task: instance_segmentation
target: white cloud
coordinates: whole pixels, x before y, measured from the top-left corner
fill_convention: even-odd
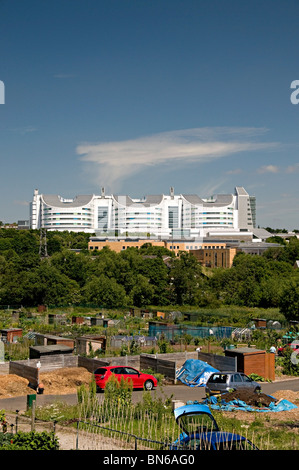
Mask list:
[[[243,152],[267,150],[279,144],[271,142],[255,142],[252,138],[264,134],[267,130],[260,128],[234,128],[224,127],[222,128],[199,128],[171,131],[129,140],[94,143],[83,143],[77,146],[77,152],[83,162],[88,166],[97,184],[103,184],[111,190],[115,191],[115,189],[122,180],[137,173],[146,168],[163,164],[186,163],[196,162],[200,163],[234,154]]]
[[[279,169],[277,166],[273,165],[265,165],[267,166],[263,166],[257,170],[259,174],[268,173],[276,173],[280,170]]]

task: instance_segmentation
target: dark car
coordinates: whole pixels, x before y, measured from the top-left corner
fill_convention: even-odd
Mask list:
[[[250,390],[257,393],[261,391],[261,386],[245,374],[240,372],[218,372],[210,375],[210,376],[206,384],[205,390],[207,395],[212,395],[222,393],[227,393],[228,391],[243,390]]]
[[[254,444],[246,438],[240,435],[220,430],[215,419],[212,414],[208,406],[203,404],[193,404],[180,407],[174,410],[176,421],[182,432],[178,439],[169,446],[169,450],[178,450],[182,449],[195,450],[259,450]]]
[[[105,366],[97,369],[94,373],[97,391],[101,391],[105,389],[106,384],[109,378],[114,375],[120,383],[122,378],[130,382],[133,388],[140,389],[151,390],[157,386],[157,379],[153,376],[149,374],[143,373],[134,368],[126,366]]]

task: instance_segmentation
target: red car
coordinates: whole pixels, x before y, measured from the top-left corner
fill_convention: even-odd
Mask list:
[[[131,367],[125,366],[107,366],[98,368],[94,373],[97,391],[105,390],[104,389],[107,381],[113,373],[120,383],[122,377],[132,383],[133,388],[137,388],[141,389],[150,390],[157,386],[157,379],[153,376],[149,374],[143,373]]]

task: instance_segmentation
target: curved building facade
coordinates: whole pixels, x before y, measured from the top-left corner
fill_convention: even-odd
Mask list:
[[[100,195],[80,195],[72,199],[67,199],[57,195],[44,195],[35,190],[30,212],[30,227],[51,230],[83,231],[105,237],[125,236],[154,237],[165,238],[181,236],[192,237],[201,237],[212,231],[216,234],[222,232],[251,231],[255,226],[255,198],[251,196],[241,187],[236,187],[234,194],[215,195],[206,199],[201,198],[197,195],[180,194],[175,196],[173,188],[170,188],[170,195],[149,195],[141,199],[134,199],[127,195],[106,195],[103,187]]]

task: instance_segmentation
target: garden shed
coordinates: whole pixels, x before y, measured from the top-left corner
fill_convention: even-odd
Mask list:
[[[11,328],[7,329],[2,329],[1,332],[1,337],[2,341],[8,343],[12,343],[16,341],[17,339],[22,337],[22,329],[16,328]]]
[[[74,349],[66,345],[61,344],[57,344],[55,345],[40,346],[30,347],[29,354],[29,359],[36,359],[45,356],[61,354],[65,355],[66,354],[72,354]]]
[[[38,346],[62,345],[65,345],[73,349],[74,349],[75,344],[75,340],[72,338],[66,338],[58,336],[52,335],[47,334],[35,333],[35,345]]]
[[[261,328],[259,329],[266,328],[267,324],[267,320],[266,319],[258,318],[254,318],[253,321],[255,325],[256,328]]]
[[[102,351],[100,352],[105,352],[106,348],[106,336],[102,335],[85,335],[87,336],[80,337],[76,339],[76,352],[81,355],[84,354],[90,354],[91,352]]]
[[[253,348],[246,347],[242,348],[237,348],[233,349],[225,350],[225,357],[235,357],[237,361],[237,371],[245,373],[247,375],[254,373],[266,379],[275,380],[275,355],[272,353],[268,353],[264,350],[255,349]]]

